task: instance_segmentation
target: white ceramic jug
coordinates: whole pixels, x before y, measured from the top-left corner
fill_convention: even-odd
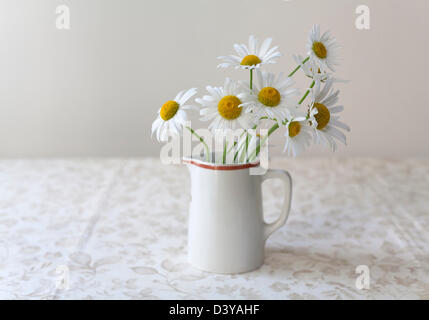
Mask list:
[[[285,224],[290,210],[292,191],[292,181],[288,171],[268,169],[264,175],[252,175],[252,168],[257,167],[259,163],[245,164],[219,165],[193,159],[183,159],[189,169],[191,177],[191,198],[188,235],[188,259],[191,265],[202,270],[218,273],[239,273],[253,270],[261,266],[264,261],[264,248],[266,239],[275,231]],[[261,184],[264,180],[278,178],[283,181],[285,189],[285,198],[279,218],[274,223],[266,224],[263,217]]]

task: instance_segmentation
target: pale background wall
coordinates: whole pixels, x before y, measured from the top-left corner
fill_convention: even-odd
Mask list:
[[[342,64],[336,75],[353,81],[348,85],[342,85],[341,102],[347,107],[342,119],[352,127],[348,148],[341,148],[338,154],[358,156],[429,156],[429,139],[428,134],[429,102],[427,85],[429,44],[427,40],[429,3],[425,0],[296,0],[292,1],[270,0],[183,0],[179,1],[85,0],[0,0],[0,157],[45,156],[118,156],[157,155],[161,146],[150,139],[150,126],[160,105],[183,89],[194,86],[203,89],[206,84],[220,85],[226,75],[241,79],[247,78],[247,73],[231,70],[218,70],[216,56],[232,53],[232,43],[245,42],[251,32],[260,38],[272,36],[284,55],[278,64],[268,69],[287,72],[293,68],[291,53],[304,53],[307,34],[313,23],[320,23],[323,29],[331,29],[342,45]],[[55,28],[55,6],[66,3],[71,8],[71,31],[60,31]],[[371,8],[371,31],[360,31],[355,28],[355,7],[364,3]],[[306,155],[320,154],[318,148]]]

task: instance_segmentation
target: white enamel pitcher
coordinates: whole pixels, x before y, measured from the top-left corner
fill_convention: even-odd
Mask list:
[[[182,161],[187,164],[191,177],[191,197],[188,236],[188,260],[192,266],[205,271],[228,274],[245,272],[259,268],[264,263],[264,250],[265,242],[270,235],[285,224],[290,211],[292,192],[292,179],[287,171],[269,169],[262,175],[252,174],[260,163],[223,165],[210,163],[194,159],[186,158]],[[269,224],[265,223],[263,215],[261,184],[266,180],[275,178],[282,179],[285,189],[285,197],[279,218],[274,222]]]

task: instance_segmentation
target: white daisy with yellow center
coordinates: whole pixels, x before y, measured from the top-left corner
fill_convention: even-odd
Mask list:
[[[310,119],[315,119],[309,121],[314,129],[313,134],[315,143],[326,145],[329,145],[334,152],[337,148],[336,139],[346,145],[346,137],[340,129],[350,131],[349,126],[339,120],[339,116],[335,115],[344,110],[343,105],[335,105],[338,101],[339,90],[333,92],[332,85],[335,80],[331,77],[327,79],[322,90],[320,81],[317,81],[312,91],[312,101],[309,113]]]
[[[334,66],[339,64],[338,61],[338,52],[339,46],[337,43],[335,38],[331,37],[329,31],[325,32],[322,36],[320,33],[320,26],[315,24],[309,34],[309,38],[307,44],[307,53],[310,57],[310,61],[312,61],[323,71],[327,71],[329,67],[329,69],[335,72]]]
[[[190,104],[186,104],[189,99],[194,96],[197,92],[197,88],[190,88],[192,89],[182,91],[178,93],[174,99],[169,101],[165,102],[159,110],[157,119],[153,122],[152,127],[152,135],[156,130],[156,136],[158,141],[167,141],[169,136],[177,136],[181,134],[182,130],[182,126],[187,119],[187,111],[192,109],[196,109],[196,107]]]
[[[201,120],[204,121],[212,121],[208,128],[212,130],[233,129],[241,128],[246,129],[253,127],[254,123],[253,116],[244,110],[244,109],[248,108],[243,104],[249,101],[246,100],[246,96],[239,88],[238,83],[226,77],[226,79],[223,87],[215,87],[207,86],[206,88],[209,94],[195,100],[198,103],[202,105],[202,109],[200,110]]]
[[[297,89],[293,88],[294,82],[291,77],[286,77],[280,74],[276,77],[274,74],[257,70],[255,75],[256,80],[251,89],[248,82],[243,82],[241,84],[244,91],[245,89],[245,98],[249,101],[244,104],[249,106],[249,108],[258,118],[265,117],[275,120],[280,123],[289,115],[289,111],[297,106],[297,97],[298,93]]]
[[[241,68],[244,69],[254,69],[259,67],[264,64],[269,64],[276,63],[276,58],[281,56],[277,46],[272,47],[270,48],[272,40],[271,38],[265,39],[260,47],[259,46],[258,41],[253,35],[249,36],[249,42],[247,47],[245,44],[234,44],[234,48],[237,54],[236,55],[221,56],[217,58],[224,61],[218,65],[218,68],[234,67],[237,69]]]
[[[285,144],[283,152],[284,152],[289,156],[295,157],[305,151],[306,148],[310,145],[311,139],[311,135],[312,129],[304,113],[299,113],[296,111],[294,116],[289,118],[285,126],[286,127],[285,134]]]

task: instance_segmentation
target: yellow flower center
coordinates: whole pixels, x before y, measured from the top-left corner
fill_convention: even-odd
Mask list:
[[[312,48],[317,57],[322,58],[320,59],[325,59],[327,56],[327,50],[325,46],[322,42],[314,42]]]
[[[175,101],[171,100],[169,101],[168,101],[161,107],[160,114],[161,118],[165,121],[167,121],[175,116],[179,108],[179,104]]]
[[[280,102],[281,98],[279,91],[277,89],[270,87],[263,87],[265,88],[261,89],[258,95],[258,100],[264,105],[269,107],[273,107],[277,106]]]
[[[295,121],[294,121],[289,124],[289,136],[292,138],[296,136],[300,133],[301,128],[301,124],[299,122]]]
[[[218,106],[218,111],[220,115],[224,118],[228,120],[232,120],[238,118],[240,115],[242,111],[242,107],[238,107],[242,102],[236,96],[230,95],[229,96],[225,96],[219,101]]]
[[[318,111],[318,113],[314,116],[317,122],[317,129],[321,130],[322,129],[326,127],[330,120],[330,112],[328,108],[324,105],[320,103],[314,103],[313,108],[316,108]]]
[[[261,62],[260,58],[255,55],[248,55],[244,57],[241,62],[241,65],[252,66],[256,65],[260,63],[262,63]]]

